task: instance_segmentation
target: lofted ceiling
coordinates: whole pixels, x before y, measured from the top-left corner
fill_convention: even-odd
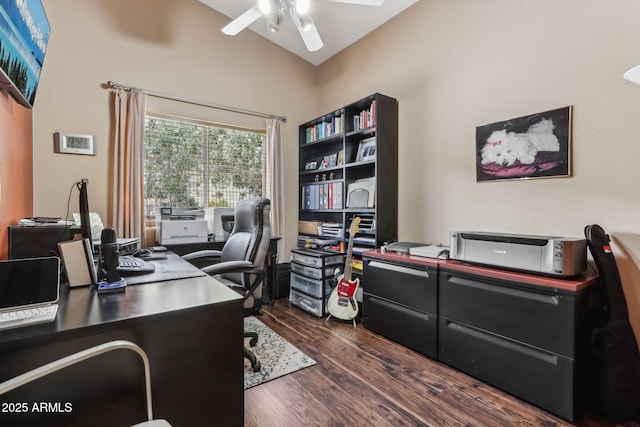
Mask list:
[[[250,25],[245,31],[250,30],[291,52],[312,64],[317,66],[377,28],[418,1],[419,0],[387,0],[380,6],[366,6],[335,2],[328,0],[311,0],[311,9],[308,14],[313,20],[324,45],[320,50],[313,52],[308,51],[291,18],[286,15],[279,32],[272,32],[267,28],[268,18],[262,16]],[[198,0],[229,18],[229,22],[241,15],[246,11],[257,4],[257,0]]]

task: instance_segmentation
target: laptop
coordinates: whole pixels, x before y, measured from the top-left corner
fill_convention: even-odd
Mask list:
[[[104,225],[100,215],[96,212],[90,212],[91,237],[94,253],[98,253],[101,242],[101,235]],[[116,242],[121,250],[125,248],[127,249],[136,248],[139,246],[140,240],[139,238],[118,238]],[[80,225],[81,223],[80,213],[73,213],[74,221],[76,225]]]
[[[60,283],[60,259],[56,257],[38,257],[0,261],[0,330],[54,321],[57,313]]]

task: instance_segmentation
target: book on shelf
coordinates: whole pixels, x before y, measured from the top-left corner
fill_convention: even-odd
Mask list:
[[[321,122],[310,126],[305,129],[305,137],[306,143],[308,143],[335,135],[343,132],[344,127],[343,122],[344,122],[342,114],[337,114],[330,120]]]
[[[376,106],[376,100],[374,99],[371,104],[370,108],[363,110],[358,114],[353,116],[353,124],[354,130],[357,130],[375,126],[376,122],[377,107]]]
[[[343,182],[321,182],[319,183],[311,183],[302,186],[301,193],[302,200],[301,207],[303,209],[322,210],[331,209],[342,209],[343,203],[342,199],[343,195]]]

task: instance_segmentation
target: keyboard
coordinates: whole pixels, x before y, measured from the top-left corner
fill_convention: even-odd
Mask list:
[[[117,272],[124,276],[128,274],[142,274],[151,273],[155,271],[155,267],[152,263],[145,262],[132,256],[126,255],[120,255],[118,258],[118,267],[116,268]]]
[[[10,329],[12,328],[48,322],[54,321],[56,317],[58,308],[58,304],[53,304],[47,306],[35,308],[18,310],[5,312],[0,312],[0,330]]]

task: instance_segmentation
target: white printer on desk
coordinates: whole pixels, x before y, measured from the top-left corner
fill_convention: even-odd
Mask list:
[[[208,242],[208,233],[207,222],[204,216],[204,211],[196,210],[192,208],[161,208],[160,218],[157,220],[156,229],[156,239],[160,245],[168,245],[198,243]]]

